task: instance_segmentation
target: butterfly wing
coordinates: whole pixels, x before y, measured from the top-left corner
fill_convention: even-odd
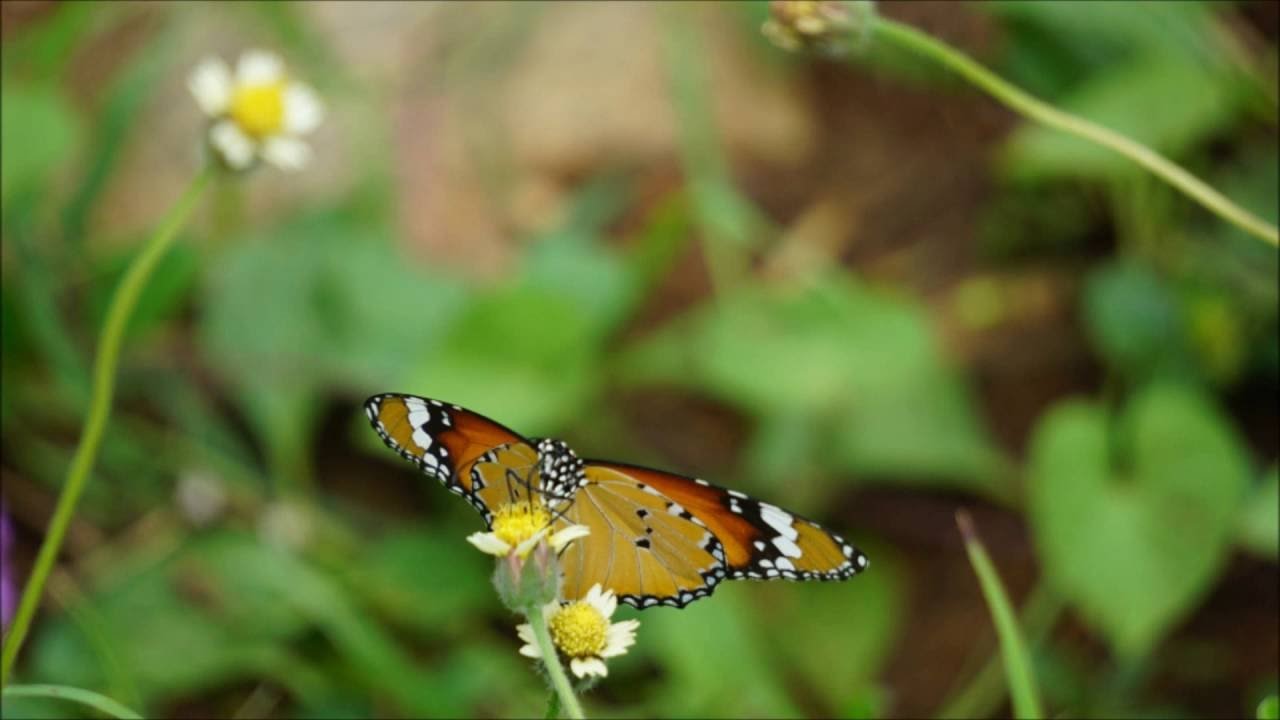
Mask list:
[[[536,451],[525,438],[502,425],[481,415],[441,401],[404,394],[380,394],[365,401],[365,410],[374,429],[387,445],[452,491],[468,499],[483,515],[487,524],[491,521],[493,509],[509,499],[507,469],[527,483],[537,459]]]
[[[836,580],[849,578],[867,567],[867,557],[833,533],[812,522],[780,508],[700,480],[630,465],[591,461],[585,467],[589,483],[579,491],[564,520],[589,526],[592,536],[569,547],[564,556],[566,597],[580,596],[595,582],[617,593],[620,600],[641,608],[660,604],[680,607],[710,594],[722,579],[769,578]]]

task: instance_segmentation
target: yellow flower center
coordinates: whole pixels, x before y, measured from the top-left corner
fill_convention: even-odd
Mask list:
[[[495,515],[492,525],[492,532],[501,540],[514,547],[529,539],[549,525],[552,517],[542,505],[531,502],[519,502],[502,506]]]
[[[237,87],[231,100],[230,115],[245,133],[257,139],[278,133],[283,128],[284,114],[284,96],[285,82],[280,81],[272,83]]]
[[[606,648],[608,621],[597,608],[585,602],[578,601],[561,608],[548,622],[551,636],[555,644],[566,656],[577,658],[599,655]]]

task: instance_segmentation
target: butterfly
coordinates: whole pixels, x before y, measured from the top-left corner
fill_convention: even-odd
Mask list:
[[[479,414],[445,402],[406,394],[379,394],[364,402],[368,417],[382,441],[452,491],[469,500],[491,528],[495,512],[504,505],[539,495],[553,512],[555,526],[586,525],[591,534],[564,549],[561,559],[565,597],[582,597],[594,583],[614,592],[619,600],[639,608],[661,605],[680,607],[710,594],[721,581],[735,579],[845,580],[869,567],[864,553],[817,524],[781,508],[702,480],[617,462],[581,459],[565,442],[552,439],[529,439]]]

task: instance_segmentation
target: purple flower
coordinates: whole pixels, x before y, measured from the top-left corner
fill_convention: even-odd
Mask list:
[[[16,587],[9,573],[9,564],[8,553],[13,541],[12,531],[8,517],[0,504],[0,629],[6,628],[16,608],[18,596]]]

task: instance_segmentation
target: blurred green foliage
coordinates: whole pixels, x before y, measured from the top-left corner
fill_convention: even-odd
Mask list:
[[[949,511],[936,527],[917,526],[940,504],[980,503],[1025,522],[1044,596],[1059,596],[1108,650],[1104,664],[1049,629],[1028,635],[1046,706],[1056,714],[1192,715],[1195,691],[1150,680],[1182,646],[1176,634],[1215,591],[1247,593],[1222,580],[1229,563],[1262,563],[1273,575],[1280,535],[1274,403],[1280,368],[1276,253],[1159,188],[1114,156],[1038,128],[1019,127],[992,148],[991,188],[969,195],[977,222],[941,242],[972,245],[974,258],[946,282],[989,270],[1033,278],[1047,266],[1067,280],[1070,322],[1050,329],[1087,349],[1087,369],[1013,437],[991,430],[1003,408],[983,391],[1004,381],[1021,394],[1045,376],[1016,362],[985,366],[957,349],[942,302],[883,268],[932,261],[939,244],[868,266],[834,261],[796,278],[760,272],[761,258],[783,246],[794,187],[755,176],[723,132],[707,19],[769,73],[830,103],[833,68],[782,55],[755,36],[764,7],[665,8],[654,15],[678,172],[657,187],[635,167],[606,161],[568,174],[565,208],[556,223],[509,238],[509,271],[489,276],[407,258],[392,122],[409,87],[364,86],[332,34],[304,5],[243,4],[221,19],[239,46],[281,47],[300,76],[320,87],[354,153],[343,180],[299,205],[250,202],[276,179],[262,173],[226,187],[165,259],[132,320],[115,413],[66,560],[19,668],[19,680],[93,688],[149,715],[397,716],[525,716],[542,708],[546,697],[488,583],[490,565],[461,540],[478,525],[471,510],[405,467],[365,428],[358,402],[376,391],[414,392],[468,405],[528,434],[589,439],[579,451],[692,471],[651,439],[704,426],[637,429],[619,398],[675,397],[680,408],[711,404],[738,432],[728,459],[706,449],[711,438],[677,438],[711,477],[825,521],[867,549],[873,570],[849,585],[732,584],[684,610],[644,611],[638,643],[587,698],[590,712],[610,716],[885,716],[924,706],[892,683],[955,689],[976,665],[902,666],[934,656],[932,632],[958,624],[917,617],[964,599],[939,597],[938,547],[956,547]],[[31,542],[64,472],[85,405],[90,354],[109,296],[139,244],[134,232],[102,237],[108,201],[136,191],[164,210],[147,186],[113,189],[160,123],[194,108],[153,106],[182,84],[184,48],[216,14],[211,6],[63,3],[23,22],[4,38],[0,170],[4,259],[0,335],[5,493]],[[1274,223],[1280,215],[1274,79],[1232,30],[1244,23],[1236,7],[1202,3],[998,3],[939,11],[973,16],[999,31],[985,62],[1042,97],[1152,144]],[[568,5],[494,8],[495,24],[450,36],[422,83],[471,104],[467,89],[493,88]],[[925,95],[947,123],[949,100],[967,91],[948,76],[873,49],[875,80]],[[213,521],[194,522],[181,490],[190,474],[209,475],[226,498]],[[1274,656],[1257,677],[1221,679],[1242,714],[1274,687]],[[84,709],[35,698],[5,698],[4,717],[84,717]],[[499,175],[514,166],[507,137],[483,138],[473,163]],[[303,541],[291,545],[264,528],[282,506],[302,514]],[[893,112],[883,88],[857,96],[871,114]],[[430,19],[452,29],[469,10],[450,7]],[[827,143],[862,141],[833,119]],[[85,81],[82,54],[113,59]],[[158,139],[163,152],[194,159],[195,147]],[[919,511],[862,511],[864,497]],[[961,628],[937,643],[971,643],[976,631]],[[695,274],[698,292],[666,294]],[[1213,638],[1212,654],[1231,652],[1230,637]],[[896,247],[894,238],[868,238],[867,247]],[[1010,301],[994,318],[1025,310]]]

